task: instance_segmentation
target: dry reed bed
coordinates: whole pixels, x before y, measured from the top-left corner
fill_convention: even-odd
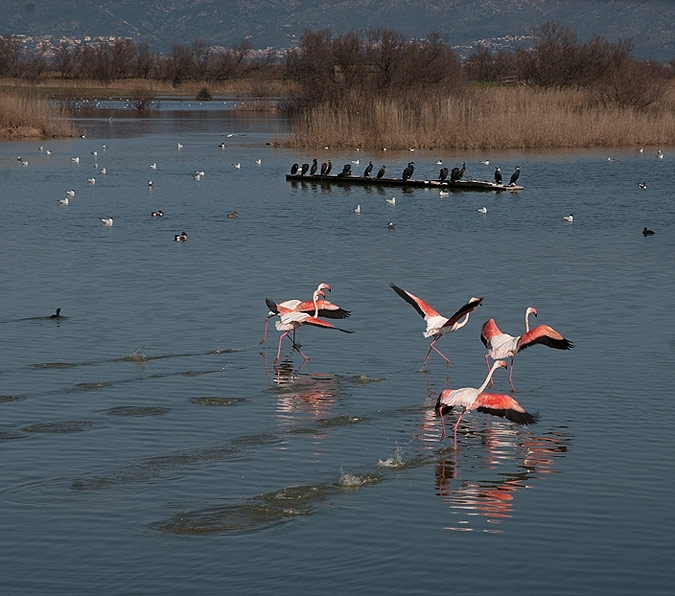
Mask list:
[[[52,137],[64,137],[73,136],[74,131],[69,120],[69,115],[65,109],[51,105],[44,99],[29,93],[0,91],[0,138],[29,138]]]
[[[384,146],[392,149],[417,148],[450,148],[473,149],[579,147],[649,145],[667,145],[675,142],[675,94],[673,90],[653,109],[641,111],[602,105],[587,91],[563,89],[550,90],[542,89],[493,87],[473,90],[462,97],[434,97],[418,102],[390,99],[367,100],[354,98],[339,108],[322,105],[300,115],[297,122],[297,131],[286,143],[293,147],[313,147],[317,146],[379,148]]]

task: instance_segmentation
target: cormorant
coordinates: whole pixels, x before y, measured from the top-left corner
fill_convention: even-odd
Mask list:
[[[494,176],[496,184],[502,184],[502,180],[503,180],[501,172],[499,167],[496,167],[495,170]]]
[[[345,164],[341,173],[338,174],[339,177],[346,177],[351,175],[351,164]]]
[[[328,164],[327,169],[325,173],[325,175],[327,175],[331,172],[332,168],[332,164],[331,160],[328,160]]]
[[[515,170],[510,179],[509,185],[515,185],[516,182],[520,174],[520,166],[515,166]]]
[[[52,318],[61,318],[61,308],[57,308],[55,314],[53,314],[49,317]],[[644,234],[647,235],[647,234],[643,231]],[[651,232],[652,234],[654,233],[652,232]],[[646,228],[645,229],[646,231]]]
[[[386,165],[383,165],[379,170],[376,176],[377,179],[379,179],[383,177],[386,171]]]
[[[328,165],[325,161],[321,164],[321,168],[320,172],[322,176],[325,175],[328,167]]]
[[[372,172],[373,166],[372,161],[370,161],[364,172],[363,176],[366,177],[370,176],[371,170]]]
[[[290,171],[291,175],[293,175],[297,174],[299,168],[299,164],[298,163],[294,163],[292,166]]]
[[[317,160],[318,159],[314,158],[311,166],[310,173],[312,175],[314,175],[316,173],[318,166]]]
[[[309,168],[309,164],[308,163],[304,163],[301,167],[301,175],[303,175],[304,176],[307,172]]]
[[[408,166],[405,168],[402,174],[402,179],[405,181],[411,178],[412,175],[414,171],[414,162],[409,162]]]
[[[651,230],[646,227],[643,227],[642,234],[645,236],[650,236],[655,234],[655,232]]]
[[[441,181],[445,181],[449,175],[449,171],[447,167],[442,167],[439,173],[439,180]]]
[[[462,162],[462,167],[460,171],[460,169],[455,167],[451,171],[451,182],[455,182],[459,180],[463,177],[465,170],[465,162]]]

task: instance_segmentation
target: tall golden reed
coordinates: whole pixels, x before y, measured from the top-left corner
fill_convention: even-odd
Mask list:
[[[52,105],[45,99],[30,93],[10,91],[0,91],[0,138],[23,138],[62,137],[73,136],[74,132],[66,109]]]
[[[364,99],[352,97],[340,106],[320,105],[298,116],[296,133],[286,143],[294,147],[313,147],[317,146],[378,148],[384,146],[392,149],[427,148],[495,149],[651,145],[662,145],[675,143],[675,90],[671,89],[664,99],[650,110],[640,111],[604,104],[591,91],[568,89],[536,89],[524,87],[477,87],[462,96],[433,96],[414,101],[394,98]]]

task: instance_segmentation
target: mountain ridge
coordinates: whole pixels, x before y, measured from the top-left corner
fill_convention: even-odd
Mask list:
[[[336,34],[352,30],[363,32],[372,29],[393,29],[409,37],[424,37],[433,30],[447,37],[450,44],[469,48],[478,41],[525,35],[529,28],[550,20],[575,30],[582,41],[597,33],[612,41],[632,39],[635,58],[667,61],[675,58],[675,2],[667,0],[518,0],[344,0],[333,2],[322,0],[190,0],[183,2],[172,0],[123,0],[104,5],[93,0],[62,0],[57,3],[0,0],[0,34],[22,34],[37,37],[47,36],[77,38],[104,36],[130,37],[148,43],[152,50],[166,52],[176,43],[186,44],[198,38],[209,44],[230,47],[246,38],[255,50],[270,47],[284,49],[296,46],[304,29],[329,29]]]

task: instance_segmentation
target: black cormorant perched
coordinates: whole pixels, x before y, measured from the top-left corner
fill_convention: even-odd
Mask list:
[[[402,178],[404,181],[410,179],[414,171],[414,162],[409,162],[407,167],[404,170],[402,174]]]
[[[465,162],[462,162],[462,167],[460,171],[460,169],[456,167],[451,170],[451,175],[450,173],[451,181],[452,182],[454,182],[460,180],[464,174],[465,170]]]
[[[318,166],[317,160],[318,159],[314,158],[310,169],[310,174],[313,175],[316,173]]]
[[[340,177],[346,177],[351,175],[351,164],[345,164],[342,171],[337,175]]]
[[[373,166],[372,161],[370,161],[364,172],[363,176],[366,177],[370,176],[371,170],[372,172]]]
[[[655,234],[655,232],[651,230],[646,227],[643,227],[642,234],[645,236],[650,236]]]
[[[321,167],[320,172],[322,176],[325,175],[328,167],[328,164],[325,162],[324,161],[321,165]]]
[[[520,166],[516,166],[515,170],[510,179],[509,185],[515,185],[516,182],[520,174]]]
[[[327,169],[325,173],[325,175],[327,175],[331,172],[332,168],[332,164],[331,160],[328,160],[328,164]]]
[[[291,175],[293,175],[297,174],[299,168],[299,164],[298,163],[294,163],[292,166],[290,171]]]
[[[439,173],[439,180],[441,181],[445,181],[449,175],[449,171],[447,167],[442,167]]]
[[[303,175],[304,176],[307,172],[309,168],[309,164],[308,163],[304,163],[301,167],[301,175]]]
[[[496,167],[495,170],[494,176],[496,184],[502,184],[502,180],[503,180],[501,172],[499,167]]]
[[[383,165],[379,170],[376,176],[377,179],[379,179],[383,177],[386,171],[386,165]]]

